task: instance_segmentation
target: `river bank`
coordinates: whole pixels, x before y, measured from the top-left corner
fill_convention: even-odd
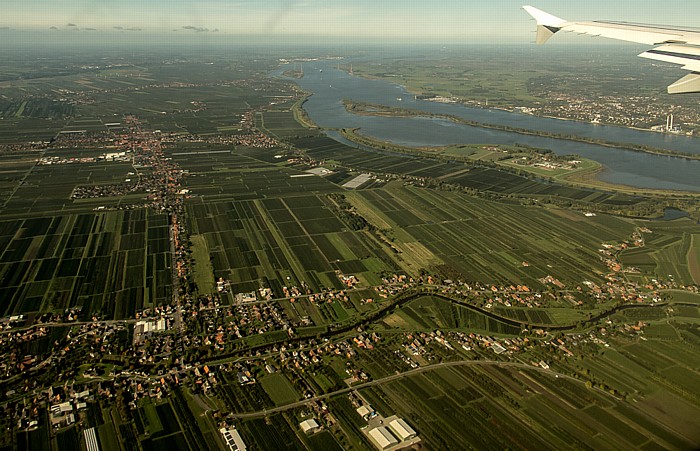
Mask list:
[[[447,114],[431,113],[414,109],[390,107],[383,105],[364,102],[359,102],[345,99],[343,103],[348,113],[368,116],[412,118],[424,118],[446,120],[459,124],[487,129],[514,133],[529,136],[558,139],[597,145],[610,148],[621,149],[661,156],[667,156],[692,160],[700,160],[700,155],[633,144],[619,143],[573,135],[561,134],[537,130],[532,130],[497,124],[474,121]]]
[[[506,146],[522,146],[551,151],[560,156],[575,155],[600,163],[602,167],[589,185],[622,187],[633,193],[640,189],[661,192],[700,193],[700,159],[695,160],[673,157],[666,152],[662,155],[646,152],[629,150],[626,144],[618,148],[592,144],[597,139],[613,143],[630,143],[678,152],[693,152],[700,155],[700,138],[673,136],[616,127],[550,119],[494,109],[472,108],[459,104],[442,104],[414,99],[403,87],[395,83],[353,76],[326,61],[310,63],[312,68],[300,79],[283,77],[284,67],[270,74],[297,84],[305,93],[313,93],[304,101],[305,122],[312,123],[326,132],[344,129],[361,129],[362,134],[374,137],[381,141],[409,147],[425,147],[484,144]],[[423,116],[405,117],[360,115],[349,113],[343,104],[343,99],[398,108],[409,108],[426,112]],[[432,114],[452,115],[480,123],[496,124],[504,129],[477,127],[444,119],[431,119],[426,116]],[[536,131],[541,130],[554,136],[582,135],[586,140],[575,141],[544,136],[505,131],[507,127]],[[347,141],[335,132],[337,138]]]
[[[577,168],[570,171],[554,173],[543,172],[534,168],[514,163],[509,160],[491,162],[504,169],[524,172],[536,177],[548,178],[572,187],[596,189],[633,195],[661,196],[665,198],[675,198],[679,196],[697,196],[697,193],[686,191],[670,190],[647,188],[641,188],[627,185],[610,183],[600,180],[597,176],[606,170],[604,165],[594,160],[588,159],[581,159],[581,165]],[[477,164],[486,162],[478,159],[465,156],[460,157],[450,153],[456,146],[449,146],[411,147],[384,141],[359,133],[359,129],[341,129],[337,132],[348,141],[359,146],[410,155],[440,157],[451,160],[456,160]]]

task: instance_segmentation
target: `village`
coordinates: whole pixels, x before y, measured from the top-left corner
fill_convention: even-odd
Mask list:
[[[172,304],[137,310],[133,318],[117,320],[97,315],[86,319],[79,308],[38,315],[17,315],[0,319],[0,381],[4,387],[6,423],[30,432],[46,417],[55,433],[81,424],[86,443],[93,443],[95,430],[87,427],[98,406],[115,406],[121,421],[130,421],[146,405],[163,403],[185,390],[212,416],[223,439],[232,450],[247,447],[235,427],[242,412],[232,398],[241,391],[265,400],[269,389],[263,381],[278,376],[290,382],[305,413],[297,418],[300,432],[310,436],[334,426],[338,421],[325,402],[332,395],[346,396],[362,422],[364,435],[378,450],[392,450],[421,443],[421,429],[392,411],[377,411],[358,389],[428,368],[473,361],[528,368],[565,376],[617,397],[625,396],[614,388],[576,371],[570,363],[621,343],[645,339],[646,321],[616,316],[619,307],[639,305],[669,313],[669,291],[700,293],[698,285],[681,285],[670,276],[641,283],[629,278],[639,270],[622,262],[619,255],[627,249],[643,247],[652,230],[642,226],[625,240],[600,243],[599,260],[608,271],[596,282],[584,279],[572,284],[549,274],[538,279],[539,287],[518,283],[464,281],[425,271],[413,276],[400,272],[382,274],[380,285],[370,285],[354,274],[337,270],[335,274],[342,287],[313,290],[303,282],[275,290],[266,286],[247,292],[230,292],[235,280],[210,280],[216,291],[203,296],[192,282],[194,268],[183,202],[190,196],[185,183],[190,174],[179,167],[165,152],[169,142],[199,142],[266,149],[279,148],[281,143],[256,129],[252,111],[243,116],[241,134],[204,139],[191,135],[166,135],[148,130],[136,116],[125,116],[116,131],[98,134],[74,133],[58,138],[51,147],[110,144],[102,154],[82,158],[40,157],[38,165],[96,163],[130,164],[133,169],[122,183],[76,186],[71,199],[98,199],[142,193],[143,202],[101,209],[146,208],[169,214],[173,290]],[[416,299],[430,298],[483,316],[502,325],[499,333],[469,332],[407,322],[398,312]],[[575,321],[555,325],[544,312],[549,308],[568,309]],[[338,304],[352,314],[343,322],[324,312]],[[365,228],[367,222],[354,211],[351,218]],[[530,164],[545,165],[546,158],[532,157]],[[307,158],[291,162],[324,164]],[[336,205],[343,206],[343,198],[335,197]]]

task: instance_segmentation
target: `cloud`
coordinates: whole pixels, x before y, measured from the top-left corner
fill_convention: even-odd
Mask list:
[[[77,25],[73,23],[69,23],[65,25],[68,27],[76,27]]]
[[[210,32],[212,33],[216,33],[220,31],[218,28],[210,29],[209,28],[192,26],[188,26],[183,26],[182,29],[195,32],[198,33],[206,33]],[[176,30],[172,30],[174,31],[178,31],[177,28]]]
[[[183,26],[182,28],[186,30],[190,30],[199,33],[204,32],[208,32],[211,31],[207,28],[198,27],[192,26]]]
[[[139,32],[142,31],[142,28],[136,27],[131,27],[129,28],[124,29],[127,31]]]
[[[48,29],[53,30],[57,30],[57,27],[56,26],[52,26]]]
[[[6,26],[2,26],[1,28],[0,26],[0,30],[10,30],[10,27]]]
[[[96,31],[96,29],[94,28],[83,28],[83,30],[88,31]]]
[[[120,26],[115,26],[112,28],[119,30],[123,30],[124,28]]]

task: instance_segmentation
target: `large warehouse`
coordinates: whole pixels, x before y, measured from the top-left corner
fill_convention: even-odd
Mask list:
[[[397,439],[389,432],[387,428],[380,426],[369,431],[369,436],[381,450],[387,449],[399,443]]]
[[[399,418],[394,420],[389,423],[389,427],[394,434],[402,441],[409,440],[416,437],[416,433],[403,419]]]

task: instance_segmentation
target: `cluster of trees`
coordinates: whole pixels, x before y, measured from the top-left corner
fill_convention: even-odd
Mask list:
[[[365,230],[372,231],[376,228],[359,214],[343,194],[333,193],[328,195],[328,196],[334,203],[336,207],[334,213],[354,231]]]

